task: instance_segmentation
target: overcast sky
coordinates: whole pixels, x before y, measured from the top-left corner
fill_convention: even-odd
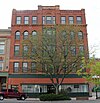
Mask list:
[[[36,10],[38,9],[38,5],[49,6],[60,5],[60,9],[66,10],[70,9],[68,10],[79,10],[83,8],[85,9],[86,17],[87,28],[88,36],[88,40],[89,48],[93,47],[94,46],[95,46],[96,52],[95,54],[97,58],[100,58],[100,0],[0,0],[0,29],[8,29],[6,28],[11,27],[11,19],[12,9],[23,10]]]

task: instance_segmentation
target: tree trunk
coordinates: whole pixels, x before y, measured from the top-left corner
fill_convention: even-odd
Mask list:
[[[57,86],[55,87],[56,91],[56,94],[60,93],[59,92],[59,86]]]

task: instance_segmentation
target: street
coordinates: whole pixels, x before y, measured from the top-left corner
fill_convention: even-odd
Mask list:
[[[29,98],[31,99],[26,99],[25,101],[13,99],[5,99],[2,101],[0,101],[0,103],[44,103],[44,101],[40,101],[37,99],[38,100],[34,99]],[[96,99],[98,100],[78,100],[64,101],[45,101],[45,103],[100,103],[100,99]]]

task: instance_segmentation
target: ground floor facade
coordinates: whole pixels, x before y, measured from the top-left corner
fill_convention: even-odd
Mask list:
[[[27,93],[31,98],[31,96],[33,97],[38,94],[47,93],[55,93],[55,89],[49,77],[45,75],[39,74],[9,74],[8,83],[8,88],[12,88],[17,89],[22,92]],[[71,75],[73,74],[68,75],[70,76],[66,76],[62,84],[62,85],[59,86],[59,91],[64,90],[64,91],[69,89],[70,91],[70,95],[73,96],[87,96],[91,95],[88,93],[90,92],[89,85],[90,84],[86,83],[85,79],[82,78],[75,74]]]

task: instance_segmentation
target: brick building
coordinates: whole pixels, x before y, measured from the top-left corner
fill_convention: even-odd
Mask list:
[[[6,88],[6,81],[8,78],[9,64],[10,50],[10,41],[11,29],[10,28],[6,29],[0,29],[0,92],[2,88],[3,89]]]
[[[48,25],[51,26],[56,24],[67,25],[75,25],[76,27],[80,26],[81,27],[81,31],[78,32],[77,37],[79,39],[81,39],[81,44],[82,44],[80,48],[82,50],[86,50],[84,51],[88,52],[88,48],[87,31],[87,27],[85,15],[85,11],[84,9],[78,10],[60,10],[60,9],[59,5],[51,6],[43,6],[39,5],[38,8],[38,10],[19,10],[13,9],[12,14],[11,31],[12,29],[11,36],[11,43],[10,48],[11,46],[10,53],[10,62],[9,79],[8,81],[9,87],[16,88],[16,87],[21,91],[26,92],[30,94],[37,93],[43,93],[48,92],[54,89],[52,86],[50,79],[46,77],[41,74],[38,74],[27,70],[29,65],[30,65],[27,61],[23,61],[22,55],[21,50],[22,52],[22,40],[28,37],[30,34],[37,35],[38,31],[40,30],[42,31],[44,25]],[[79,77],[75,74],[70,74],[69,77],[66,77],[63,83],[63,86],[59,88],[63,88],[65,89],[69,87],[73,90],[72,91],[73,95],[79,94],[80,95],[85,94],[83,95],[88,95],[89,91],[89,86],[85,81],[83,78]],[[34,68],[35,68],[35,64],[32,64]]]

